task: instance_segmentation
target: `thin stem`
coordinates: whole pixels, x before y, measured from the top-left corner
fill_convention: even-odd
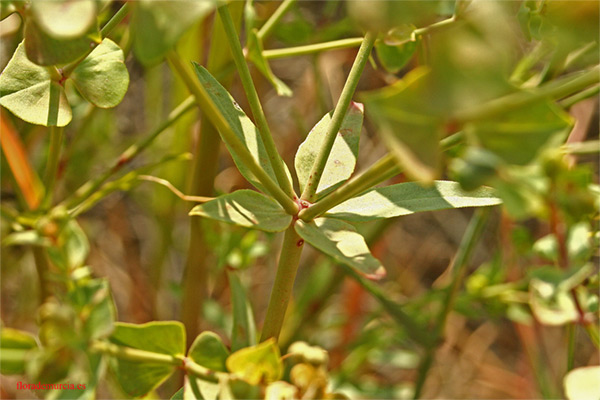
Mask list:
[[[91,344],[90,349],[93,352],[102,353],[107,354],[120,359],[134,362],[162,364],[176,366],[180,366],[183,362],[182,358],[160,353],[121,346],[111,343],[103,341],[96,341]]]
[[[593,323],[588,323],[584,325],[584,327],[590,338],[595,347],[598,349],[600,348],[600,338],[599,329],[597,325]]]
[[[223,6],[218,9],[223,24],[235,63],[237,68],[253,115],[256,121],[259,133],[265,146],[265,149],[273,167],[275,175],[279,184],[283,190],[289,197],[293,199],[297,197],[293,189],[292,184],[286,173],[286,169],[276,147],[254,84],[247,64],[229,10],[227,6]]]
[[[453,17],[437,22],[422,28],[415,29],[413,32],[413,36],[420,36],[444,29],[454,24],[458,20],[454,16]]]
[[[513,110],[522,108],[528,105],[546,98],[557,99],[571,95],[590,86],[600,82],[600,67],[595,67],[582,73],[553,81],[537,88],[526,91],[521,91],[498,98],[482,105],[471,109],[457,112],[452,118],[455,122],[462,123],[494,117]]]
[[[237,136],[222,114],[203,87],[194,76],[190,66],[183,63],[179,56],[175,52],[171,52],[168,56],[169,61],[175,70],[182,79],[206,115],[228,143],[231,148],[245,165],[265,187],[273,197],[289,214],[294,215],[298,212],[298,206],[273,180],[258,163],[242,142]]]
[[[304,242],[296,232],[292,224],[285,233],[276,275],[269,302],[261,337],[261,342],[271,338],[278,340],[283,323],[288,304],[292,294],[295,279]]]
[[[600,84],[589,88],[566,98],[559,103],[563,108],[568,109],[574,105],[582,101],[595,96],[600,92]]]
[[[567,366],[566,370],[567,372],[572,370],[574,366],[575,351],[576,343],[576,333],[577,325],[572,323],[567,325],[566,329],[567,339]]]
[[[435,339],[439,342],[443,336],[447,320],[465,276],[469,260],[481,235],[483,229],[490,215],[490,208],[484,207],[476,210],[468,226],[458,249],[452,272],[452,281],[449,288],[447,289],[442,308],[436,320],[433,333]],[[418,370],[418,374],[415,385],[414,399],[419,398],[425,383],[430,368],[433,362],[434,356],[437,346],[429,346]]]
[[[186,195],[178,189],[170,182],[168,180],[159,178],[154,176],[146,175],[139,175],[137,179],[156,183],[161,185],[165,187],[182,200],[190,202],[204,203],[215,199],[214,197],[198,196],[190,195]]]
[[[376,38],[375,32],[368,32],[365,37],[350,72],[334,111],[323,142],[313,166],[309,179],[302,194],[302,199],[312,201],[315,199],[318,186],[320,181],[328,158],[339,130],[342,124],[347,110],[349,106],[358,83],[368,59]]]
[[[304,221],[309,222],[313,219],[321,215],[330,209],[344,201],[386,180],[399,173],[400,170],[396,163],[394,156],[388,153],[362,173],[349,181],[327,196],[317,202],[308,208],[304,209],[299,213],[299,217]]]
[[[278,8],[261,28],[258,32],[257,35],[260,40],[264,40],[272,31],[276,25],[290,8],[292,7],[296,0],[284,0]]]
[[[56,182],[63,140],[63,133],[64,129],[62,127],[52,126],[50,128],[50,142],[48,154],[48,159],[43,180],[45,188],[45,196],[42,204],[42,208],[48,208],[52,203],[54,189]]]
[[[357,38],[351,38],[338,40],[315,44],[278,49],[266,50],[262,52],[263,56],[267,59],[274,59],[297,56],[311,54],[331,50],[357,47],[361,45],[363,41],[362,37]]]
[[[32,250],[35,262],[36,269],[39,281],[40,300],[40,304],[43,304],[50,295],[49,280],[47,276],[50,268],[49,263],[47,257],[46,250],[42,247],[37,246],[33,246]]]

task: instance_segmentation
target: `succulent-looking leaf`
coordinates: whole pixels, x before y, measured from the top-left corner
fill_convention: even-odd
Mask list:
[[[133,47],[136,56],[144,65],[150,65],[159,62],[170,49],[175,45],[178,40],[194,23],[198,22],[217,7],[218,0],[192,0],[170,1],[140,0],[135,2],[131,26],[135,36]]]
[[[600,398],[600,366],[590,366],[586,367],[583,367],[572,370],[565,376],[563,382],[565,394],[568,400],[596,400]]]
[[[288,97],[292,95],[292,91],[285,83],[275,76],[267,60],[263,56],[263,46],[261,41],[258,37],[256,28],[249,31],[248,44],[247,46],[249,50],[249,58],[257,68],[274,87],[278,95]]]
[[[246,290],[239,278],[237,272],[228,270],[227,275],[230,287],[233,319],[231,341],[231,347],[232,351],[236,351],[242,348],[251,346],[256,344],[256,325],[251,304],[246,294]]]
[[[181,323],[173,321],[167,322],[152,322],[140,325],[121,323],[115,324],[115,330],[110,339],[113,343],[123,346],[174,356],[183,356],[185,352],[185,329]],[[174,372],[174,366],[163,364],[135,362],[117,359],[117,379],[126,393],[134,397],[138,397],[146,394],[158,386]]]
[[[277,381],[270,384],[266,389],[265,396],[265,400],[294,400],[298,398],[298,389],[294,386],[284,381]]]
[[[96,4],[94,0],[80,0],[76,1],[66,0],[52,1],[35,1],[31,2],[30,10],[38,26],[44,30],[49,35],[58,39],[65,39],[74,38],[85,35],[89,29],[96,21]]]
[[[72,115],[63,86],[51,80],[51,76],[47,69],[31,62],[26,56],[23,41],[17,48],[13,56],[0,76],[0,104],[6,108],[18,117],[25,121],[33,124],[49,126],[65,126],[71,121]]]
[[[419,39],[413,37],[413,33],[416,28],[413,24],[404,24],[395,28],[389,32],[380,40],[375,43],[375,49],[378,59],[386,70],[391,73],[397,73],[405,66],[412,57],[416,51]]]
[[[336,260],[353,268],[363,275],[370,279],[382,279],[385,275],[385,269],[377,259],[373,257],[363,237],[356,230],[353,226],[345,222],[339,220],[327,218],[318,218],[309,223],[299,220],[295,223],[295,230],[304,240],[313,246]]]
[[[274,200],[260,193],[250,190],[239,190],[229,194],[220,196],[213,200],[195,207],[190,211],[189,215],[196,215],[241,226],[253,228],[269,232],[277,232],[285,230],[290,224],[292,217]]]
[[[95,105],[101,108],[110,108],[119,104],[126,93],[129,83],[129,75],[126,67],[124,63],[124,55],[122,50],[119,46],[109,39],[104,39],[77,67],[73,72],[71,77],[77,88],[86,99]]]
[[[188,356],[191,360],[200,365],[211,370],[225,372],[227,371],[225,363],[230,353],[223,343],[218,335],[210,331],[206,331],[198,335],[191,346],[188,352]]]
[[[373,189],[363,194],[348,200],[334,207],[327,212],[327,216],[354,222],[361,222],[384,218],[390,218],[419,212],[466,207],[477,207],[497,205],[501,203],[500,199],[495,196],[493,188],[483,187],[470,192],[462,190],[459,183],[451,181],[434,181],[434,185],[427,187],[415,182],[402,183],[381,188]]]
[[[25,367],[29,352],[38,347],[37,343],[34,337],[29,333],[8,328],[2,327],[0,330],[0,352],[2,355],[2,359],[0,363],[0,372],[6,375],[17,374],[21,374],[25,373]]]
[[[226,363],[229,371],[235,374],[241,379],[252,385],[257,385],[261,383],[268,383],[273,382],[279,379],[283,372],[283,365],[280,356],[279,348],[273,338],[268,340],[257,345],[241,349],[237,351],[229,356]]]
[[[323,173],[317,192],[319,194],[348,179],[354,171],[358,154],[360,134],[362,126],[364,109],[362,104],[352,102],[337,134]],[[295,167],[302,192],[307,182],[322,144],[333,113],[329,112],[312,129],[305,140],[299,147],[295,157]]]
[[[412,71],[405,78],[390,86],[368,94],[364,96],[367,113],[372,118],[379,130],[387,146],[400,164],[405,168],[407,174],[416,180],[431,181],[439,174],[440,155],[439,144],[442,126],[440,119],[428,112],[427,98],[424,94],[429,84],[429,70],[424,67]]]
[[[258,164],[262,166],[264,171],[276,182],[278,181],[261,137],[257,128],[222,85],[201,65],[194,63],[195,68],[198,79],[235,133],[239,140],[243,142],[246,148],[251,154]],[[268,194],[268,192],[260,183],[245,165],[241,162],[239,157],[222,135],[221,136],[241,174],[253,185],[258,189]],[[289,177],[289,170],[285,172]]]

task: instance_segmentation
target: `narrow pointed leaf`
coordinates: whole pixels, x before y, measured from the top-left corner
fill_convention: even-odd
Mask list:
[[[65,94],[64,88],[56,82],[52,81],[47,69],[31,62],[26,56],[23,41],[18,47],[8,64],[0,76],[0,104],[6,108],[18,117],[25,121],[33,124],[49,126],[65,126],[71,121],[72,113]]]
[[[124,63],[124,55],[122,50],[119,46],[109,39],[104,39],[102,43],[93,50],[79,65],[73,72],[71,76],[77,88],[86,99],[95,105],[101,108],[110,108],[119,104],[127,91],[129,83],[129,75],[126,67]]]
[[[249,31],[248,45],[249,53],[249,58],[257,68],[273,86],[279,96],[284,96],[288,97],[292,95],[292,91],[285,83],[275,76],[267,60],[263,56],[263,46],[261,41],[258,37],[256,28]]]
[[[5,375],[16,374],[21,374],[25,373],[25,366],[31,352],[38,347],[37,343],[34,337],[29,333],[9,328],[0,328],[0,352],[2,355],[2,359],[0,363],[0,372]]]
[[[203,67],[194,63],[197,76],[199,80],[236,134],[256,161],[273,180],[277,183],[277,179],[272,166],[261,137],[257,128],[222,85]],[[258,189],[266,193],[266,190],[244,164],[223,136],[222,137],[233,159],[241,174],[253,185]]]
[[[354,171],[359,148],[359,142],[363,119],[363,105],[358,103],[352,103],[338,132],[318,187],[317,193],[321,193],[348,179]],[[333,112],[329,112],[312,129],[305,140],[300,146],[295,157],[295,167],[302,192],[307,182],[326,134]]]
[[[353,226],[345,222],[339,220],[326,218],[318,218],[309,223],[299,220],[295,223],[295,231],[307,242],[324,253],[332,257],[339,262],[349,266],[368,278],[373,279],[380,279],[385,276],[385,269],[377,259],[373,257],[363,237],[356,230]]]
[[[283,372],[283,365],[280,356],[280,351],[274,339],[270,339],[266,341],[251,347],[244,348],[230,355],[226,362],[228,370],[252,385],[257,385],[260,383],[268,383],[273,382],[279,379]]]
[[[187,356],[196,363],[211,370],[216,371],[227,372],[225,362],[230,353],[223,343],[218,335],[210,331],[206,331],[198,335],[191,346]]]
[[[432,186],[423,186],[416,182],[403,183],[371,190],[363,194],[346,201],[328,211],[327,216],[354,222],[361,222],[384,218],[389,218],[421,212],[455,208],[490,206],[500,204],[501,200],[495,196],[493,188],[484,187],[468,192],[462,190],[459,182],[447,181],[435,181]]]
[[[230,194],[224,195],[208,202],[194,207],[189,214],[196,215],[241,226],[257,229],[269,232],[277,232],[285,230],[290,224],[292,217],[274,200],[260,193],[250,190],[240,190]]]
[[[115,330],[109,339],[115,344],[172,356],[185,356],[185,330],[182,324],[178,322],[170,321],[168,322],[153,322],[140,325],[121,323],[115,324]],[[135,362],[118,359],[116,361],[117,369],[116,373],[118,380],[125,392],[131,396],[138,397],[146,394],[157,387],[174,372],[176,366],[146,362]]]
[[[75,1],[67,0],[53,1],[33,1],[30,8],[32,15],[39,27],[43,29],[46,33],[58,39],[74,38],[85,35],[89,29],[96,21],[96,2],[93,0],[81,0]]]
[[[231,345],[232,351],[236,351],[242,348],[251,346],[256,344],[256,326],[252,308],[246,293],[246,289],[241,282],[238,275],[235,271],[227,271],[227,275],[230,287],[233,319],[233,324],[231,339]]]

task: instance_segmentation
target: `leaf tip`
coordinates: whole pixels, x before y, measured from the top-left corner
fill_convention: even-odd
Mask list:
[[[380,266],[376,271],[370,274],[365,274],[365,277],[368,279],[377,281],[383,279],[386,275],[387,273],[384,267],[382,266]]]
[[[364,104],[352,101],[350,105],[350,111],[354,111],[358,110],[360,113],[364,113]]]

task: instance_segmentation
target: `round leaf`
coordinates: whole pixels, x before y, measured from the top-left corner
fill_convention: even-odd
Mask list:
[[[94,0],[80,0],[76,1],[66,0],[58,1],[33,1],[30,8],[34,19],[37,23],[47,34],[58,39],[76,38],[85,34],[88,30],[96,22],[96,5]]]
[[[563,382],[567,399],[572,400],[596,400],[600,399],[600,366],[589,366],[575,369],[569,372],[565,377]]]
[[[188,357],[198,364],[211,370],[225,372],[227,371],[225,363],[228,356],[229,356],[229,352],[218,335],[212,332],[206,331],[199,334],[194,341],[188,353]]]
[[[268,340],[255,346],[244,348],[230,355],[226,362],[228,370],[252,385],[257,385],[261,383],[268,383],[273,382],[279,379],[283,372],[283,365],[280,356],[280,351],[273,338]]]

